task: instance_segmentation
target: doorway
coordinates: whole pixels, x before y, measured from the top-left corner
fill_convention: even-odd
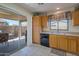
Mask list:
[[[7,15],[0,13],[0,35],[1,33],[0,38],[1,38],[0,41],[0,56],[10,55],[11,54],[26,46],[27,44],[27,37],[26,39],[27,35],[27,20],[25,16],[19,15],[12,15],[14,14],[10,15],[12,14],[8,15]]]

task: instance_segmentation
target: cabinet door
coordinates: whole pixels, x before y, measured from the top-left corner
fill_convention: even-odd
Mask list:
[[[68,51],[71,52],[76,53],[77,49],[76,45],[77,47],[77,44],[76,37],[70,36],[66,37],[68,38]]]
[[[64,35],[57,35],[58,43],[58,48],[63,50],[67,50],[67,40]]]
[[[57,38],[56,40],[56,35],[51,35],[50,33],[49,38],[49,46],[52,47],[57,48],[58,42]]]
[[[37,43],[40,44],[40,38],[41,26],[41,17],[39,16],[33,16],[32,23],[32,41],[33,43]]]
[[[79,37],[77,37],[77,52],[79,55]]]
[[[79,25],[79,11],[74,11],[72,15],[73,25],[75,26]]]
[[[42,27],[42,30],[45,31],[46,31],[46,30],[48,27],[47,23],[48,25],[48,16],[41,16],[41,20],[42,24],[41,23]]]

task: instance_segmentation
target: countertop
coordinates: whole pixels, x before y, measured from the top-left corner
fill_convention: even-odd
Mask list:
[[[72,36],[79,36],[79,32],[40,32],[43,34],[52,34],[61,35]]]

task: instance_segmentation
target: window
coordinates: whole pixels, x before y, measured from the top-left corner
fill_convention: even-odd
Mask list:
[[[0,18],[0,22],[3,22],[5,24],[3,25],[14,26],[19,26],[19,21],[18,20],[14,20],[8,19]]]
[[[59,23],[59,30],[64,30],[65,32],[68,28],[68,20],[60,20]]]
[[[19,26],[19,21],[14,20],[10,20],[6,19],[6,21],[9,25],[10,26]]]
[[[21,22],[21,26],[27,26],[27,21],[23,21],[25,22]]]
[[[64,19],[65,20],[50,20],[50,29],[53,30],[63,31],[67,31],[68,29],[68,20]]]
[[[50,25],[51,23],[51,29],[56,30],[57,28],[57,21],[51,21]]]

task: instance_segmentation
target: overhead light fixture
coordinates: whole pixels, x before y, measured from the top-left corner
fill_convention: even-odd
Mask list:
[[[59,10],[61,8],[56,8],[56,10]]]
[[[38,5],[44,5],[44,3],[38,3]]]

